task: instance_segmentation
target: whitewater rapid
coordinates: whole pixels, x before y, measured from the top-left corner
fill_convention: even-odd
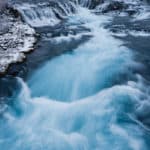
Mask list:
[[[89,40],[79,46],[70,52],[61,55],[48,61],[30,76],[26,84],[21,78],[17,79],[22,89],[17,94],[13,96],[13,105],[7,107],[2,119],[0,121],[0,149],[10,150],[148,150],[149,146],[147,142],[150,137],[148,128],[139,122],[136,115],[143,113],[143,110],[146,109],[144,104],[147,102],[147,96],[145,93],[143,78],[139,75],[133,75],[132,69],[140,67],[140,64],[134,61],[134,55],[131,50],[124,46],[122,41],[114,38],[108,30],[104,28],[104,24],[110,21],[112,18],[104,15],[98,16],[94,14],[86,8],[79,7],[77,13],[68,16],[67,21],[71,28],[76,28],[76,26],[82,26],[90,30],[78,35],[70,35],[57,37],[49,40],[57,43],[70,41],[83,36],[90,36]],[[126,75],[129,78],[126,80]]]
[[[85,28],[91,29],[89,33],[83,33],[78,35],[78,38],[80,38],[84,35],[89,35],[93,37],[90,40],[84,44],[83,44],[74,50],[70,53],[59,56],[48,62],[44,66],[34,73],[34,74],[29,81],[29,85],[34,96],[47,96],[50,98],[60,100],[75,100],[92,95],[104,88],[108,87],[119,78],[119,74],[123,74],[128,70],[130,66],[135,65],[135,64],[132,60],[132,55],[130,51],[126,47],[122,46],[122,42],[113,38],[107,30],[102,27],[104,23],[107,23],[110,19],[105,16],[99,17],[92,14],[86,9],[80,8],[78,14],[70,16],[70,17],[67,23],[72,27],[77,23]],[[68,35],[67,37],[63,36],[57,37],[53,40],[59,43],[60,42],[65,41],[69,42],[69,39],[76,38],[76,36],[72,36]],[[48,80],[43,80],[43,78],[46,79]],[[37,80],[39,82],[34,82]]]

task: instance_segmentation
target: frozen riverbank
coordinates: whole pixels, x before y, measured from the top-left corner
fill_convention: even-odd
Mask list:
[[[7,8],[7,9],[2,12],[1,11],[0,18],[0,74],[5,72],[9,66],[10,64],[23,61],[23,60],[25,57],[25,53],[28,52],[33,49],[34,43],[36,42],[35,33],[34,29],[33,29],[23,22],[22,22],[20,17],[18,13],[14,10],[11,8]]]

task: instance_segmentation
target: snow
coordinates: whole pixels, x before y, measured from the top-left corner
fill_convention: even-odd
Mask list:
[[[7,12],[6,14],[2,14],[0,20],[2,28],[7,25],[8,27],[7,32],[3,32],[3,30],[1,31],[0,38],[0,73],[4,73],[6,71],[10,64],[23,61],[25,58],[25,52],[30,52],[28,51],[33,50],[34,43],[36,42],[35,34],[36,34],[33,28],[32,28],[28,25],[24,23],[18,18],[14,18]]]

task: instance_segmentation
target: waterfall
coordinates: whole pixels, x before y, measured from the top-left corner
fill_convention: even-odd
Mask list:
[[[35,4],[30,5],[25,3],[25,4],[21,5],[23,6],[17,5],[16,7],[22,15],[25,21],[29,24],[34,27],[39,26],[44,26],[48,25],[53,26],[57,24],[66,16],[73,12],[75,9],[74,3],[71,2],[62,4],[62,3],[55,2],[51,3],[47,3],[43,2],[45,3],[40,3],[35,5]]]
[[[41,35],[38,50],[44,51],[48,47],[48,53],[41,55],[41,53],[33,56],[39,59],[46,59],[45,63],[39,66],[34,68],[25,81],[17,77],[17,82],[20,87],[16,94],[12,96],[10,102],[6,103],[6,109],[2,110],[0,121],[0,150],[79,150],[150,150],[150,145],[149,141],[150,137],[148,124],[150,116],[150,104],[149,100],[150,88],[149,84],[144,78],[138,70],[143,71],[142,64],[134,58],[138,51],[134,52],[131,48],[126,46],[124,41],[113,35],[106,25],[111,24],[113,17],[118,19],[115,15],[101,14],[96,14],[90,9],[95,9],[96,6],[103,2],[103,0],[48,0],[45,2],[42,0],[22,0],[24,3],[19,3],[20,0],[16,0],[15,6],[23,16],[24,20],[34,27],[41,27],[36,29]],[[52,50],[59,52],[62,49],[67,50],[53,58],[46,56],[52,54]],[[42,41],[45,47],[42,47]],[[35,62],[34,58],[32,61]]]
[[[51,1],[43,2],[39,2],[35,4],[35,3],[30,4],[26,2],[22,4],[16,3],[14,7],[20,12],[26,22],[30,25],[34,27],[41,26],[53,26],[61,22],[62,19],[71,14],[74,13],[79,5],[83,7],[92,8],[93,8],[101,2],[94,0],[95,1],[89,0],[81,0],[59,1],[61,0],[57,1],[49,0]]]

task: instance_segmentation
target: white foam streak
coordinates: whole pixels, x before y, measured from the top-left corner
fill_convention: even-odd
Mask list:
[[[25,3],[21,5],[16,5],[16,9],[18,9],[21,13],[26,22],[30,25],[34,27],[49,26],[53,26],[61,22],[61,19],[58,17],[64,18],[68,15],[72,14],[72,8],[76,9],[75,8],[75,4],[73,2],[69,2],[65,4],[58,2],[55,3],[58,5],[58,8],[56,8],[45,2],[43,2],[43,3],[35,5],[33,4],[28,5],[30,4]]]

